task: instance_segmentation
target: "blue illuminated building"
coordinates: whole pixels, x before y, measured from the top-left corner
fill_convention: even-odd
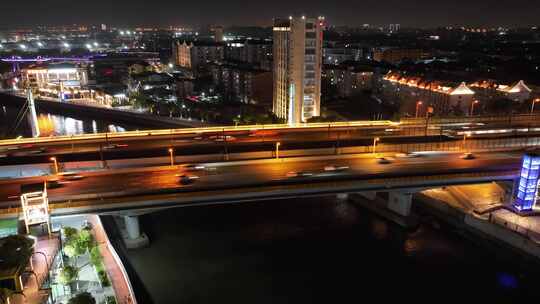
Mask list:
[[[523,158],[521,173],[520,175],[516,199],[514,203],[515,208],[520,211],[531,211],[533,208],[536,202],[538,194],[538,185],[540,166],[540,154],[534,153],[528,153]]]

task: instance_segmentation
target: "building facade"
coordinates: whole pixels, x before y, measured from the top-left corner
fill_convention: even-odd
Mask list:
[[[272,72],[255,69],[248,66],[228,64],[215,64],[212,68],[212,73],[213,83],[216,88],[230,100],[247,104],[270,104],[272,101]]]
[[[303,16],[286,19],[275,19],[273,30],[274,85],[273,104],[273,111],[277,117],[284,119],[289,123],[293,124],[305,122],[312,117],[320,116],[321,75],[322,67],[322,49],[324,21],[324,17],[310,18]]]
[[[344,65],[333,66],[335,65],[329,65],[325,67],[324,72],[325,76],[332,86],[336,86],[337,90],[338,96],[344,98],[353,96],[365,91],[373,89],[374,79],[374,69],[371,67],[365,66],[367,67]]]
[[[404,60],[408,60],[417,61],[424,57],[423,51],[420,49],[412,49],[390,48],[378,48],[373,51],[373,60],[380,62],[387,62],[392,64],[396,64]]]
[[[495,81],[491,80],[482,80],[470,84],[471,88],[477,93],[477,97],[479,100],[488,102],[491,100],[498,98],[507,98],[515,102],[520,102],[528,101],[531,97],[532,90],[527,86],[523,80],[521,80],[516,83],[508,85],[504,84],[500,84]]]
[[[456,111],[466,113],[475,100],[475,92],[468,87],[465,82],[457,83],[428,79],[417,76],[409,76],[396,72],[390,72],[383,77],[382,86],[382,94],[383,98],[390,101],[400,103],[400,113],[411,116],[416,115],[416,108],[418,103],[421,102],[421,107],[418,107],[420,116],[424,116],[428,109],[432,108],[435,115],[447,116],[452,113],[457,114]]]
[[[224,58],[224,51],[225,47],[223,43],[215,42],[204,42],[200,41],[192,42],[180,42],[176,41],[174,45],[173,50],[173,61],[178,66],[192,71],[193,73],[197,74],[206,69],[210,63],[221,62]]]

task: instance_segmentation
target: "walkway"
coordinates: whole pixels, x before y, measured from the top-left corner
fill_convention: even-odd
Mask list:
[[[129,280],[114,249],[111,245],[98,216],[94,215],[88,215],[88,220],[92,225],[96,239],[99,245],[100,251],[103,257],[103,262],[109,276],[119,304],[124,304],[137,303],[133,298],[130,285]]]

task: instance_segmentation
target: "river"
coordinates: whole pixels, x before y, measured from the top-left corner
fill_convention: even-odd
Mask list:
[[[538,294],[538,268],[506,248],[474,238],[469,238],[426,215],[422,216],[423,222],[417,229],[408,230],[391,223],[352,203],[327,197],[260,202],[232,205],[180,208],[141,216],[142,229],[150,236],[151,247],[129,252],[129,260],[151,297],[148,303],[387,303],[392,300],[416,303],[438,303],[450,300],[468,303],[474,299],[486,303],[519,303]]]

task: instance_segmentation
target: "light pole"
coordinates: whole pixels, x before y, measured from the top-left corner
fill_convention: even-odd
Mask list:
[[[373,154],[377,153],[376,152],[376,148],[377,144],[380,140],[379,136],[378,138],[377,136],[375,139],[374,137],[373,144]]]
[[[51,157],[50,160],[51,161],[54,163],[55,173],[56,174],[60,173],[59,172],[58,162],[56,157]]]
[[[475,105],[479,103],[479,101],[477,100],[475,100],[471,103],[470,116],[473,116],[474,114],[474,109]]]
[[[276,142],[276,148],[275,152],[276,156],[276,159],[279,159],[279,148],[281,144],[280,142]]]
[[[540,102],[540,98],[537,98],[532,100],[531,110],[531,114],[535,113],[534,112],[535,103]]]
[[[422,101],[418,101],[416,104],[415,118],[418,118],[419,114],[419,110],[420,106],[424,103]]]
[[[466,151],[465,146],[466,148],[466,139],[472,135],[469,133],[464,133],[462,148],[462,150]]]
[[[168,150],[170,157],[170,163],[171,167],[174,166],[174,150],[173,148],[169,148]]]

